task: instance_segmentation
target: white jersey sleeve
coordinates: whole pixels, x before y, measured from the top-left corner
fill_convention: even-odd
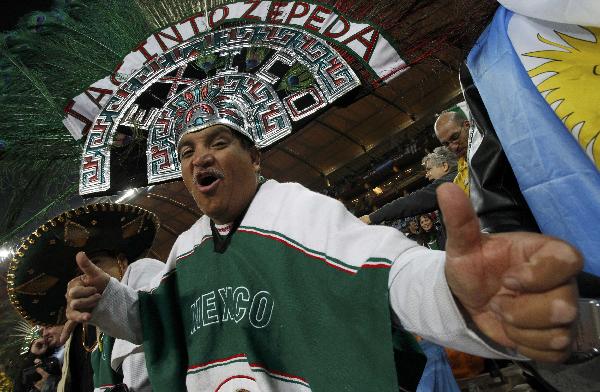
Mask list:
[[[446,252],[430,250],[405,237],[400,231],[390,227],[367,225],[351,214],[341,202],[311,191],[298,184],[279,184],[270,180],[257,195],[257,202],[280,205],[287,211],[270,216],[261,210],[254,216],[247,216],[243,223],[257,227],[261,225],[285,233],[295,241],[326,255],[332,263],[339,261],[338,267],[347,268],[349,272],[362,268],[371,268],[391,263],[388,284],[390,305],[396,317],[405,329],[447,347],[482,356],[494,358],[525,359],[511,351],[487,341],[470,327],[463,317],[447,284],[444,269]]]

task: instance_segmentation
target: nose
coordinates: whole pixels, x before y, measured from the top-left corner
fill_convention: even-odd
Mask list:
[[[456,154],[457,153],[459,149],[459,145],[458,141],[454,141],[447,145],[449,150]]]
[[[196,150],[192,159],[192,162],[193,166],[202,167],[207,167],[213,164],[215,159],[213,154],[207,151],[197,150]]]

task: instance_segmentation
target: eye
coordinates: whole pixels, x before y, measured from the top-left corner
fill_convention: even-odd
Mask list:
[[[218,138],[212,143],[211,147],[216,148],[222,148],[227,146],[228,144],[227,140],[226,140],[222,138]]]
[[[189,157],[192,155],[193,151],[191,148],[182,148],[184,149],[180,150],[178,154],[179,156],[180,161]]]

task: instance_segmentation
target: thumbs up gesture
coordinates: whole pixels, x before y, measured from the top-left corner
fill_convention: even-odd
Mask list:
[[[572,246],[558,239],[534,233],[519,232],[495,234],[482,234],[479,229],[479,223],[470,204],[461,190],[453,184],[443,184],[437,190],[438,200],[444,217],[447,235],[445,272],[448,284],[453,294],[479,330],[497,343],[516,350],[529,358],[545,362],[557,362],[565,360],[569,354],[573,339],[573,328],[577,313],[577,288],[574,278],[582,267],[582,257]]]
[[[66,311],[66,315],[68,320],[63,329],[60,340],[62,345],[65,343],[71,333],[78,323],[86,322],[90,320],[92,311],[98,303],[104,290],[108,284],[110,277],[107,273],[93,264],[84,252],[79,252],[76,256],[76,261],[78,266],[83,273],[72,280],[68,283],[66,297],[67,302]]]

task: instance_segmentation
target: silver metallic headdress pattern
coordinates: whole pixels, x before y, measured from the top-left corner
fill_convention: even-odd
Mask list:
[[[178,146],[182,137],[188,133],[197,132],[218,124],[226,126],[238,132],[248,138],[249,140],[254,141],[253,135],[248,131],[243,110],[229,97],[221,95],[215,97],[201,96],[202,90],[195,88],[181,95],[176,103],[179,106],[186,109],[176,119],[174,127],[175,145]],[[204,91],[209,91],[205,87]]]
[[[80,174],[80,195],[114,194],[124,186],[153,184],[180,178],[180,170],[176,147],[181,136],[189,131],[203,129],[211,124],[222,123],[250,137],[259,148],[271,145],[301,126],[310,118],[353,91],[367,91],[396,76],[406,69],[406,64],[381,29],[367,21],[348,19],[332,6],[304,3],[305,11],[313,15],[306,21],[298,16],[299,3],[263,2],[260,10],[252,8],[259,3],[238,1],[210,9],[209,26],[201,26],[194,18],[165,28],[147,39],[138,53],[129,53],[114,74],[99,81],[74,100],[75,109],[96,115],[82,130],[72,120],[65,123],[74,136],[86,135]],[[120,162],[126,154],[120,154],[120,143],[143,139],[136,148],[146,147],[147,179],[141,177],[137,163],[119,165],[126,170],[111,170],[111,161]],[[322,28],[315,26],[318,21],[323,24]]]

